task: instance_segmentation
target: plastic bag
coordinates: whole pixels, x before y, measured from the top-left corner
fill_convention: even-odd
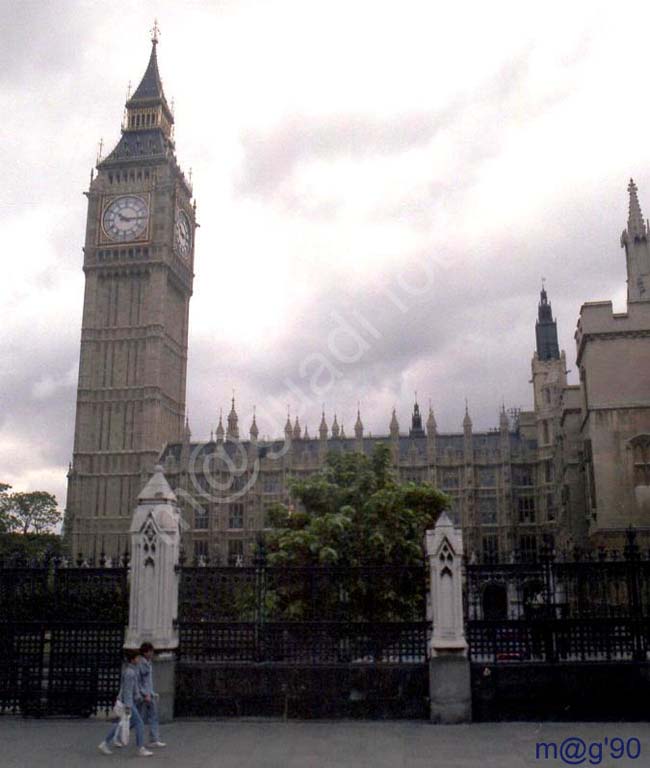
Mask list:
[[[125,708],[123,702],[118,698],[115,702],[112,712],[113,716],[121,719],[125,712]]]
[[[130,728],[130,715],[125,712],[121,717],[120,720],[117,732],[116,737],[124,746],[127,746],[129,742]]]

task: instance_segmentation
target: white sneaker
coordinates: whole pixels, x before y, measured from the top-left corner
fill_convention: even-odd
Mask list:
[[[98,746],[99,751],[106,755],[111,755],[112,753],[106,741],[102,741]]]
[[[122,742],[116,739],[112,741],[110,746],[114,748],[123,748],[124,746]]]
[[[152,752],[145,747],[143,746],[137,750],[137,755],[140,756],[149,756],[153,755],[153,752]]]
[[[166,743],[163,742],[159,740],[151,742],[147,745],[149,747],[162,748],[166,746]]]

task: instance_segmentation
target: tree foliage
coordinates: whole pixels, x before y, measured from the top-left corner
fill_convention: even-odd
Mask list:
[[[51,494],[43,491],[23,492],[10,493],[10,486],[0,483],[0,531],[27,534],[43,534],[53,529],[62,519],[62,514],[58,508],[56,498]]]
[[[416,565],[422,563],[424,532],[435,525],[438,515],[448,504],[448,498],[429,483],[401,483],[396,481],[390,469],[390,455],[388,447],[379,443],[370,457],[357,453],[331,453],[321,472],[304,479],[295,479],[290,486],[291,497],[297,504],[297,509],[277,504],[269,513],[274,529],[267,540],[270,565],[306,565],[311,564],[356,566],[364,563],[383,564]]]

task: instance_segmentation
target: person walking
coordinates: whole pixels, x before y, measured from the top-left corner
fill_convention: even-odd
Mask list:
[[[139,685],[142,698],[139,705],[139,709],[143,722],[149,726],[150,740],[148,747],[164,748],[166,744],[160,739],[158,716],[158,694],[154,691],[152,661],[155,649],[151,643],[145,641],[140,648],[140,659],[138,666]]]
[[[118,698],[124,706],[126,714],[130,715],[129,728],[135,728],[137,752],[138,756],[150,756],[154,754],[144,746],[144,725],[137,705],[141,698],[139,683],[138,666],[140,659],[140,651],[134,650],[125,650],[124,654],[127,662],[122,668],[121,685]],[[120,722],[119,720],[112,727],[105,739],[98,746],[99,751],[107,755],[112,754],[111,747],[120,747],[124,746],[117,739]]]

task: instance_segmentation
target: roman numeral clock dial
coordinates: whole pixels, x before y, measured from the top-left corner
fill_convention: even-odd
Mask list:
[[[179,256],[185,261],[189,261],[192,244],[192,236],[191,225],[188,217],[185,212],[179,209],[177,212],[175,226],[175,236],[174,240],[175,248]]]
[[[149,216],[149,206],[143,197],[132,195],[125,195],[114,199],[106,206],[102,219],[102,226],[105,234],[110,240],[118,242],[126,242],[141,239],[146,232]]]

